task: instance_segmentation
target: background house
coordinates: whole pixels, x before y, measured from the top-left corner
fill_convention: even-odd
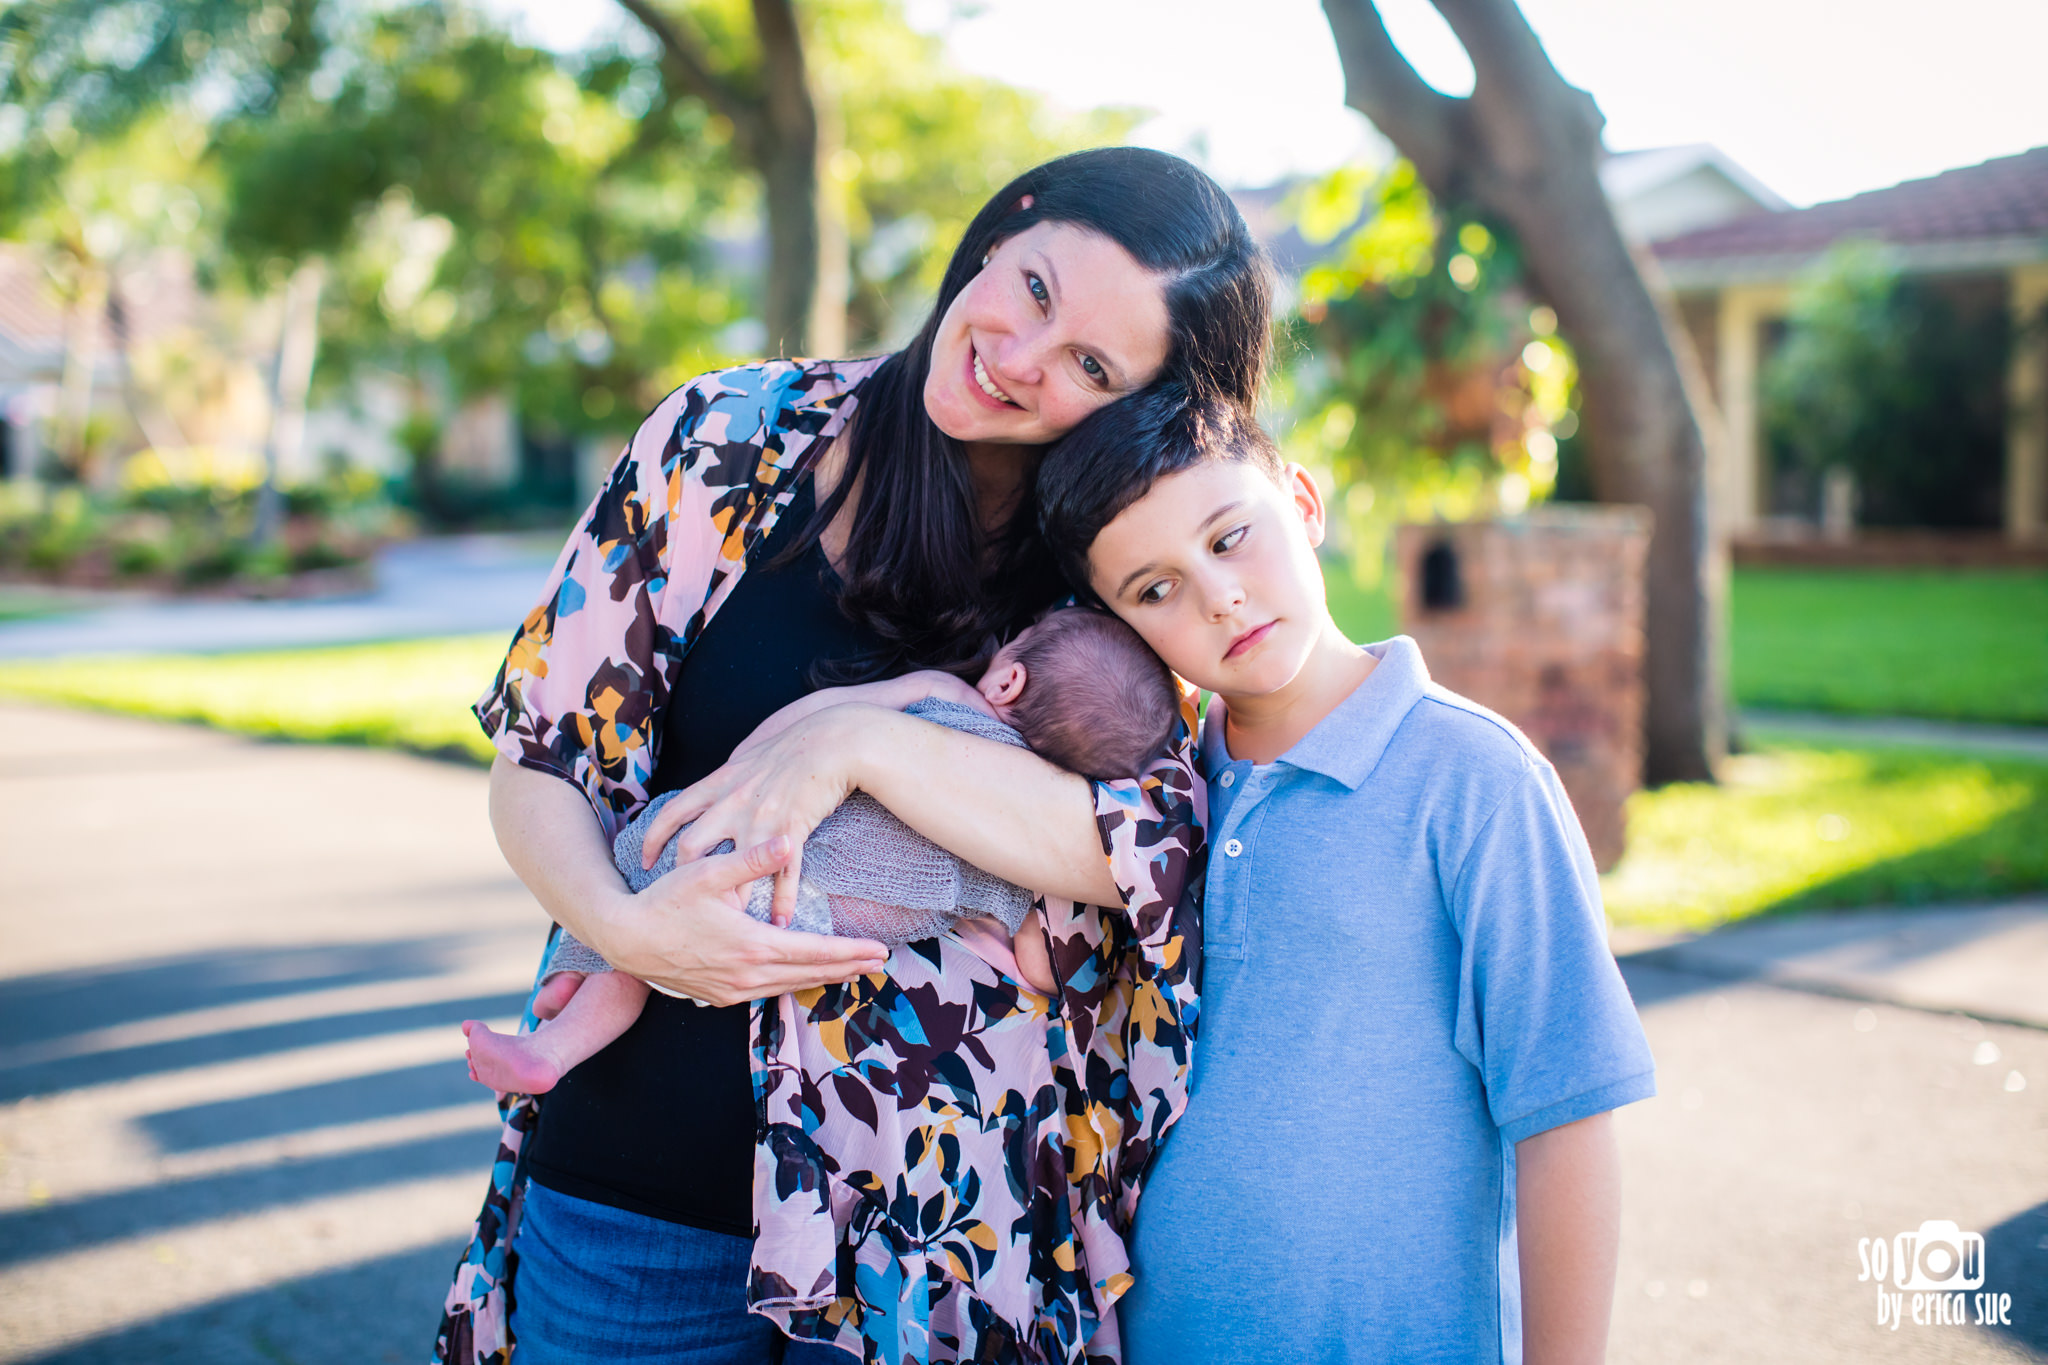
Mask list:
[[[1691,144],[1612,153],[1600,168],[1601,181],[1624,233],[1634,240],[1645,242],[1670,238],[1762,212],[1785,211],[1791,205],[1711,144]]]
[[[1760,418],[1759,376],[1800,280],[1811,275],[1829,250],[1848,240],[1874,243],[1900,275],[1938,293],[1961,316],[1995,321],[2002,310],[2011,325],[2003,389],[2002,449],[1983,465],[1996,486],[1982,490],[1983,525],[2017,542],[2039,541],[2048,522],[2048,359],[2040,320],[2048,304],[2048,146],[1809,208],[1755,213],[1653,240],[1651,248],[1674,292],[1727,424],[1727,458],[1714,491],[1723,523],[1736,538],[1757,533],[1774,513],[1811,511],[1785,505],[1784,487],[1775,484]]]

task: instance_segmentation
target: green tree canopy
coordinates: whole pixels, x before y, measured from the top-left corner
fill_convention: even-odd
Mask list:
[[[1512,511],[1551,492],[1557,472],[1558,433],[1571,431],[1572,358],[1548,309],[1530,306],[1513,237],[1473,212],[1438,207],[1407,162],[1384,170],[1348,167],[1305,188],[1295,205],[1299,229],[1310,244],[1336,244],[1330,255],[1304,272],[1294,319],[1297,343],[1286,375],[1297,458],[1332,471],[1359,545],[1358,570],[1369,584],[1378,573],[1377,547],[1394,519]]]
[[[561,436],[616,430],[688,374],[757,347],[760,188],[734,161],[731,126],[700,102],[671,96],[661,80],[657,47],[632,30],[587,52],[557,53],[522,44],[482,12],[462,3],[371,4],[369,0],[125,0],[49,0],[9,11],[0,28],[0,206],[17,224],[52,201],[67,167],[168,111],[196,130],[194,174],[218,188],[204,227],[226,282],[258,293],[277,288],[295,263],[317,256],[329,263],[317,383],[328,388],[371,365],[406,375],[435,411],[476,392],[511,390],[527,427]],[[876,350],[912,329],[960,228],[995,187],[1036,160],[1122,135],[1131,117],[1113,112],[1063,116],[1034,97],[950,68],[937,41],[910,29],[896,0],[823,0],[803,8],[808,56],[838,133],[825,175],[847,229],[853,350]],[[753,33],[734,0],[699,0],[682,7],[722,64],[744,70]]]

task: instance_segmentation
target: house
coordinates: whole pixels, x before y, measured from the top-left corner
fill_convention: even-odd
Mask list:
[[[212,468],[258,469],[271,427],[278,325],[277,299],[225,302],[205,290],[191,257],[171,248],[123,261],[111,275],[112,305],[101,295],[84,312],[68,308],[55,287],[50,254],[19,242],[0,242],[0,477],[25,480],[49,474],[50,446],[66,419],[65,383],[72,383],[71,412],[85,405],[100,454],[95,472],[102,481],[117,476],[120,462],[141,449],[204,455]],[[403,471],[405,458],[392,436],[411,406],[402,383],[373,373],[311,408],[297,460],[282,472],[288,480],[307,477],[331,455],[386,474]],[[487,484],[517,477],[520,448],[505,399],[494,397],[456,409],[447,423],[445,463],[449,470]]]
[[[1795,287],[1838,242],[1860,238],[1880,245],[1903,276],[1926,282],[1965,306],[2009,309],[2014,328],[2005,392],[2003,485],[1996,491],[2006,537],[2017,542],[2041,541],[2048,530],[2048,341],[2042,323],[2048,308],[2048,146],[1808,208],[1760,212],[1655,238],[1649,246],[1674,294],[1721,409],[1726,428],[1725,454],[1713,487],[1717,514],[1731,535],[1753,533],[1774,509],[1759,417],[1758,377],[1773,331],[1782,325]]]
[[[1636,242],[1649,242],[1689,233],[1762,212],[1781,212],[1791,205],[1710,143],[1617,152],[1609,155],[1600,167],[1600,180],[1624,234]]]
[[[1788,209],[1786,201],[1709,143],[1611,153],[1602,164],[1599,175],[1622,228],[1633,240],[1646,242],[1718,224],[1747,215]],[[1229,194],[1284,279],[1292,280],[1337,249],[1334,245],[1307,242],[1294,221],[1296,194],[1315,178],[1296,175],[1268,186],[1235,189]]]
[[[90,411],[103,415],[119,414],[122,426],[130,425],[123,360],[134,352],[190,326],[201,307],[189,260],[174,253],[160,253],[115,280],[119,302],[114,310],[96,306],[89,314],[75,314],[61,302],[43,254],[18,244],[0,243],[0,477],[28,478],[37,472],[43,459],[42,437],[58,418],[67,379],[75,385],[73,403],[83,401],[88,388]],[[123,319],[123,333],[115,332],[114,317]]]

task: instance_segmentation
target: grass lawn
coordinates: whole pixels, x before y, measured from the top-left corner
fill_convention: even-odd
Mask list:
[[[491,681],[505,654],[506,633],[454,638],[216,656],[178,656],[0,664],[0,693],[157,718],[202,722],[224,730],[270,738],[366,744],[440,756],[466,755],[487,763],[493,751],[467,709]]]
[[[1877,571],[1749,569],[1735,573],[1731,599],[1734,694],[1744,706],[2048,725],[2048,571]]]
[[[1741,569],[1733,574],[1731,610],[1732,684],[1740,706],[1871,715],[1889,715],[2048,726],[2048,572]],[[1326,564],[1329,602],[1339,625],[1355,640],[1381,639],[1399,629],[1390,586],[1372,592],[1358,588],[1342,562]]]
[[[1333,618],[1349,639],[1360,643],[1387,639],[1399,631],[1398,610],[1394,596],[1395,582],[1392,573],[1385,574],[1377,587],[1368,590],[1359,586],[1347,560],[1330,556],[1323,563],[1327,601]]]
[[[1933,902],[2015,894],[2048,887],[2048,765],[1905,748],[1836,748],[1764,733],[1756,751],[1728,759],[1721,785],[1679,784],[1637,794],[1629,800],[1629,851],[1604,881],[1607,905],[1615,923],[1659,929],[1697,929],[1776,910]]]

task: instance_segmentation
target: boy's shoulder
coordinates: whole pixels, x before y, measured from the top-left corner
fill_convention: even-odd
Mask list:
[[[1507,718],[1478,702],[1432,681],[1427,684],[1395,735],[1395,743],[1416,743],[1426,746],[1434,761],[1484,777],[1513,781],[1533,769],[1548,768],[1549,762],[1524,733]]]
[[[1365,680],[1280,760],[1336,780],[1323,794],[1335,800],[1348,793],[1391,802],[1417,818],[1429,819],[1457,808],[1469,815],[1533,780],[1541,784],[1553,770],[1547,760],[1515,725],[1492,710],[1431,680],[1417,643],[1408,636],[1363,646],[1377,661]],[[1202,757],[1212,780],[1229,763],[1212,710],[1203,727]]]

